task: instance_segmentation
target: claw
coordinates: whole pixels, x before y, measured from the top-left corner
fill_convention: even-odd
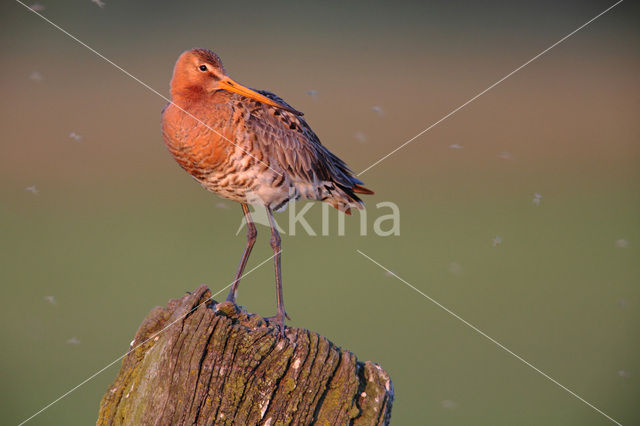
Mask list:
[[[280,336],[280,337],[284,337],[285,335],[285,318],[290,319],[286,313],[284,315],[280,315],[280,314],[273,316],[264,318],[269,324],[273,323],[276,327],[276,334]]]

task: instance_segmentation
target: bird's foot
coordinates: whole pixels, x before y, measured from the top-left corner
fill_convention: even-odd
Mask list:
[[[232,286],[227,296],[226,301],[231,303],[236,304],[237,292],[237,288],[236,288],[238,280],[238,277],[236,277]]]
[[[285,337],[285,318],[291,320],[291,319],[286,312],[278,313],[278,314],[274,316],[264,318],[268,323],[276,325],[276,334],[280,337]]]

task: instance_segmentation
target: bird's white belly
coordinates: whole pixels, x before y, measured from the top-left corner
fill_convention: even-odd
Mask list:
[[[286,206],[287,202],[292,198],[297,198],[299,194],[298,190],[292,185],[286,175],[281,176],[272,171],[267,172],[252,168],[242,172],[212,173],[200,182],[206,189],[228,199],[243,203],[264,205],[279,210]]]
[[[279,176],[275,180],[271,177],[266,177],[263,179],[258,179],[255,186],[251,190],[247,192],[247,202],[254,204],[261,204],[279,211],[285,208],[287,204],[291,199],[295,199],[299,197],[299,193],[294,186],[291,185],[287,177],[284,177],[283,183],[279,185],[275,185],[274,182],[278,182],[281,178]]]

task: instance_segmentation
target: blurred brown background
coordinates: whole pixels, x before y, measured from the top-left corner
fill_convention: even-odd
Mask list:
[[[397,389],[392,424],[508,424],[589,425],[610,424],[605,418],[356,253],[359,248],[625,425],[639,423],[640,366],[639,311],[640,182],[639,113],[640,37],[638,6],[626,1],[361,177],[377,194],[367,199],[371,217],[377,217],[375,203],[388,200],[401,206],[400,237],[358,236],[358,217],[348,218],[346,237],[283,236],[284,296],[293,325],[313,329],[389,371]],[[148,310],[205,282],[216,292],[231,282],[245,239],[235,235],[241,216],[239,206],[206,193],[178,168],[164,148],[159,126],[164,101],[18,4],[8,0],[0,6],[1,55],[0,232],[2,299],[0,334],[1,419],[8,424],[17,424],[122,354]],[[612,4],[606,1],[532,2],[327,3],[297,2],[109,2],[102,9],[88,0],[60,2],[42,0],[43,14],[166,96],[173,63],[181,51],[196,46],[216,50],[233,78],[251,87],[272,90],[302,111],[324,143],[359,172]],[[31,421],[31,425],[94,423],[99,400],[119,368],[119,362]],[[239,302],[252,311],[271,316],[276,311],[270,262],[242,281]],[[266,229],[262,227],[249,269],[270,256]],[[313,206],[308,222],[320,230],[320,206]]]

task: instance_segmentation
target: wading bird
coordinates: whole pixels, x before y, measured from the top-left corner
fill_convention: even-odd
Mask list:
[[[372,194],[353,174],[346,164],[322,145],[320,141],[299,112],[273,93],[267,91],[250,89],[237,83],[228,76],[219,57],[212,51],[195,48],[182,53],[175,65],[171,82],[171,101],[162,111],[162,133],[168,149],[180,166],[208,190],[240,203],[247,223],[247,241],[227,300],[235,303],[237,288],[257,236],[248,208],[248,196],[260,200],[266,209],[271,229],[271,246],[274,252],[277,310],[277,315],[266,320],[275,322],[283,335],[286,313],[283,300],[280,256],[281,242],[272,213],[285,207],[290,200],[301,198],[326,202],[346,214],[351,214],[350,207],[363,209],[363,202],[356,194]]]

